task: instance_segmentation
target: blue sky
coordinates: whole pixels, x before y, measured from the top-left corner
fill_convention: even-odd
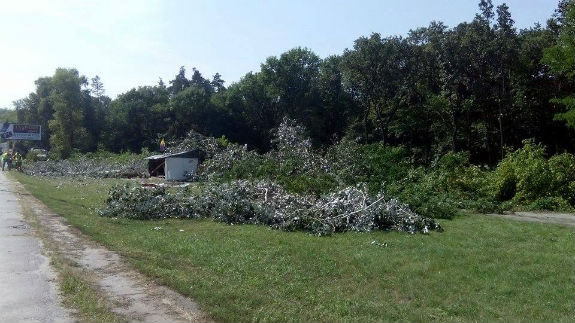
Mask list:
[[[477,11],[478,0],[347,0],[283,0],[189,1],[182,0],[148,1],[144,0],[96,1],[58,0],[44,1],[0,1],[0,107],[12,108],[12,101],[25,97],[35,89],[34,82],[39,77],[52,75],[57,67],[74,67],[89,78],[99,75],[109,96],[113,97],[134,87],[156,84],[161,76],[166,83],[174,77],[181,65],[189,71],[196,66],[207,78],[219,71],[228,86],[250,71],[258,71],[261,63],[269,56],[276,56],[294,47],[300,46],[309,48],[321,57],[342,53],[345,48],[351,48],[355,39],[379,31],[383,36],[404,35],[411,29],[428,25],[433,20],[442,21],[450,27],[472,19]],[[537,21],[544,25],[557,6],[557,0],[506,0],[518,29],[531,27]],[[495,7],[504,1],[493,0]]]

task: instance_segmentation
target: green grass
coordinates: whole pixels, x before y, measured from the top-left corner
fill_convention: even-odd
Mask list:
[[[52,258],[51,264],[56,268],[58,273],[60,289],[62,293],[64,306],[75,310],[75,315],[83,322],[127,322],[126,318],[118,314],[111,311],[107,299],[99,291],[94,288],[86,274],[68,262],[62,257]]]
[[[575,314],[575,254],[573,228],[522,222],[479,216],[467,216],[441,222],[446,232],[427,235],[411,235],[393,232],[354,233],[338,234],[328,237],[316,237],[308,234],[274,231],[262,226],[231,226],[207,220],[182,220],[142,221],[103,218],[96,216],[92,209],[101,206],[111,184],[118,180],[74,180],[38,178],[17,174],[19,180],[54,211],[66,217],[70,222],[100,242],[124,255],[139,270],[185,295],[192,297],[215,319],[221,321],[526,321],[573,321]]]

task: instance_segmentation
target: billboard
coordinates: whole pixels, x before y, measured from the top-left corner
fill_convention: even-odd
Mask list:
[[[41,125],[16,124],[8,123],[3,123],[0,129],[0,138],[8,140],[41,140]]]

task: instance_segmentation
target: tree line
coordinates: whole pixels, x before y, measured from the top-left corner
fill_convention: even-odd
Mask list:
[[[439,21],[410,31],[406,37],[393,36],[385,37],[377,33],[356,40],[350,50],[322,59],[308,48],[294,48],[276,57],[268,57],[258,72],[250,72],[228,87],[218,72],[209,79],[194,67],[190,77],[183,66],[167,85],[160,79],[157,85],[133,88],[113,100],[106,96],[103,83],[98,76],[89,79],[74,69],[57,69],[53,76],[36,79],[36,90],[27,97],[14,102],[18,121],[42,125],[42,144],[66,158],[76,151],[85,152],[99,150],[140,152],[142,148],[157,150],[160,138],[180,138],[190,130],[244,144],[259,151],[269,151],[273,132],[284,117],[295,119],[307,128],[315,146],[323,148],[346,137],[362,143],[383,142],[389,145],[405,147],[417,161],[425,164],[447,151],[469,151],[472,162],[494,164],[501,159],[506,148],[519,148],[523,139],[532,138],[548,147],[550,153],[575,152],[575,100],[573,95],[574,75],[575,7],[572,0],[561,0],[555,13],[544,27],[537,24],[527,29],[517,30],[508,7],[504,4],[494,8],[490,0],[481,0],[475,19],[450,28]]]

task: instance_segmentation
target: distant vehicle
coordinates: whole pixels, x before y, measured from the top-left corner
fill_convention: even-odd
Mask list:
[[[46,149],[38,148],[33,148],[31,149],[30,149],[28,154],[30,154],[36,157],[32,157],[36,159],[34,160],[42,161],[46,161],[48,158],[48,152]]]

